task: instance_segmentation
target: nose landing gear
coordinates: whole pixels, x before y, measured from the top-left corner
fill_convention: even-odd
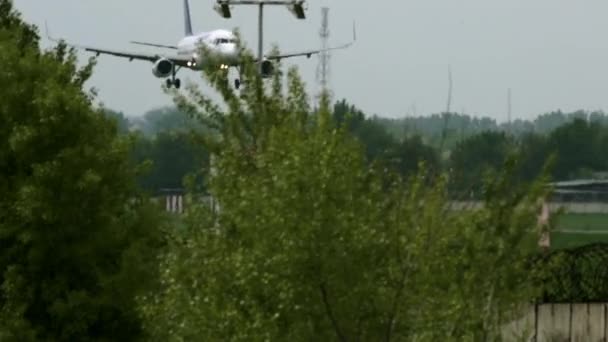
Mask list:
[[[234,79],[234,86],[236,90],[239,90],[242,82],[241,81],[241,70],[239,66],[237,66],[235,67],[238,73],[238,77]]]

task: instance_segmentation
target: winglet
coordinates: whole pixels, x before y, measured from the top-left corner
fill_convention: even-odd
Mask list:
[[[356,30],[356,24],[354,20],[353,22],[353,30],[352,35],[353,33],[352,41],[342,46],[341,48],[346,48],[351,46],[355,43],[357,39]]]
[[[51,37],[49,27],[48,29],[48,24],[46,20],[45,21],[45,33],[47,38],[52,41],[56,41],[55,39]]]

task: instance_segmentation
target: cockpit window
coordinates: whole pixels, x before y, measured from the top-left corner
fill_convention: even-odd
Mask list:
[[[216,39],[215,42],[216,45],[223,44],[232,43],[236,43],[236,40],[231,38],[218,38],[220,39]]]

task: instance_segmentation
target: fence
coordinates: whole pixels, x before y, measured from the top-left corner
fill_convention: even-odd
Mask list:
[[[551,212],[555,212],[559,209],[563,209],[566,213],[591,214],[589,213],[598,214],[608,214],[608,203],[602,202],[549,202],[548,204]],[[477,201],[452,201],[450,207],[454,210],[479,209],[483,206],[483,202]]]
[[[558,250],[547,254],[543,254],[533,261],[529,281],[541,286],[539,296],[536,300],[538,304],[532,305],[524,308],[514,321],[504,327],[502,333],[506,341],[587,341],[592,342],[599,341],[608,342],[608,283],[608,245],[602,242],[566,250]]]
[[[176,188],[174,189],[160,189],[157,194],[158,201],[164,202],[165,211],[172,213],[178,214],[182,214],[184,211],[184,200],[185,190],[180,188]]]
[[[564,304],[538,304],[529,307],[522,317],[505,326],[502,333],[506,341],[532,341],[539,342],[568,341],[585,342],[608,341],[608,303],[578,303]]]

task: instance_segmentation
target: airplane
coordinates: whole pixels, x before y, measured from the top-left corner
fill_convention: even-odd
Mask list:
[[[192,29],[189,0],[184,0],[184,6],[185,36],[175,45],[168,45],[137,41],[130,41],[134,44],[174,50],[175,54],[132,52],[122,51],[70,44],[66,42],[68,46],[94,53],[97,57],[102,54],[125,58],[131,61],[136,60],[148,61],[153,63],[152,74],[158,78],[166,78],[166,88],[174,87],[179,90],[181,83],[180,79],[176,77],[177,72],[182,68],[193,70],[201,70],[211,59],[200,53],[203,48],[207,50],[212,58],[219,63],[219,67],[226,70],[232,67],[239,68],[240,60],[236,35],[229,30],[221,29],[194,34]],[[255,63],[260,63],[260,70],[262,78],[270,78],[274,71],[273,62],[292,57],[305,56],[309,58],[313,55],[329,50],[344,49],[352,45],[356,39],[356,35],[353,24],[353,40],[345,45],[323,49],[317,49],[277,55],[264,56],[262,61],[255,59]],[[239,89],[241,82],[237,77],[234,82],[235,89]],[[60,41],[50,36],[47,26],[47,36],[51,41],[58,42]]]

